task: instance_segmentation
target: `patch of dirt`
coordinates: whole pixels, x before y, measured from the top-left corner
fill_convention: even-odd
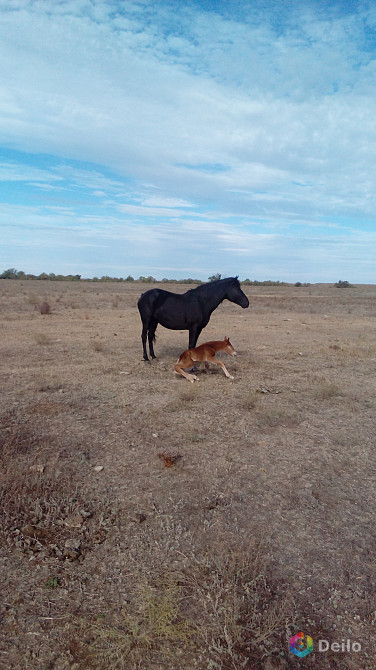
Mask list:
[[[1,573],[2,585],[0,667],[8,670],[125,669],[280,670],[304,666],[316,670],[373,670],[376,666],[376,530],[374,508],[376,481],[375,447],[376,286],[361,286],[344,290],[325,285],[305,287],[244,287],[251,304],[247,311],[225,301],[214,313],[199,342],[230,337],[239,357],[222,357],[234,380],[227,379],[218,366],[198,370],[199,381],[192,384],[173,374],[173,363],[187,346],[188,333],[157,328],[156,361],[143,362],[137,299],[145,289],[142,284],[0,280],[2,381],[0,400]],[[301,660],[289,651],[289,638],[300,631],[313,638],[313,651]],[[319,651],[319,639],[339,645],[339,650]],[[41,314],[34,306],[47,302],[52,313]],[[361,645],[360,651],[347,651],[347,640]],[[170,290],[183,293],[188,287],[174,284]]]

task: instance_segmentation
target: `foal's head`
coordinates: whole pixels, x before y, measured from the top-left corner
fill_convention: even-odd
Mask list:
[[[228,354],[232,356],[236,356],[237,354],[228,337],[225,337],[224,340],[225,346],[224,351]]]

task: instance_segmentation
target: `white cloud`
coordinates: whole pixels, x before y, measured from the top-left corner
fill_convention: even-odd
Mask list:
[[[0,180],[33,188],[44,197],[36,210],[42,228],[47,215],[41,207],[53,207],[59,216],[51,226],[62,224],[64,212],[72,212],[77,221],[76,237],[98,224],[111,234],[133,237],[139,229],[146,239],[154,239],[154,259],[165,257],[161,240],[169,239],[170,226],[184,231],[187,221],[203,221],[206,254],[215,252],[220,263],[222,243],[215,230],[206,231],[207,222],[215,218],[220,229],[224,224],[238,236],[245,227],[263,226],[269,237],[259,252],[268,257],[267,244],[274,248],[272,233],[290,232],[289,244],[301,250],[300,230],[320,225],[358,227],[358,220],[372,226],[376,216],[376,169],[373,148],[376,142],[375,52],[369,36],[376,24],[376,10],[360,6],[345,12],[342,2],[330,8],[297,2],[288,10],[277,3],[275,15],[261,3],[228,2],[211,11],[185,3],[116,2],[112,0],[64,0],[56,4],[46,0],[9,0],[1,2],[0,79],[0,143],[7,147],[34,154],[56,155],[57,159],[43,167],[27,164],[27,157],[20,156],[17,163],[4,159],[0,169]],[[241,234],[241,241],[226,248],[237,262],[252,251],[251,239]],[[192,254],[195,228],[185,228]],[[187,267],[183,239],[179,238],[181,261]],[[56,198],[60,189],[62,201],[48,200],[48,193]],[[351,253],[343,255],[351,263]]]

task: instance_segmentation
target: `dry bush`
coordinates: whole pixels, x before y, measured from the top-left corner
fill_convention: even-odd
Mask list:
[[[192,589],[191,600],[196,617],[197,637],[202,657],[206,662],[205,667],[220,670],[230,668],[244,668],[253,669],[263,655],[277,656],[285,644],[285,633],[287,626],[293,624],[296,615],[294,601],[284,588],[280,588],[272,583],[268,573],[265,549],[259,542],[246,547],[209,556],[196,562],[187,576],[187,585]]]
[[[46,345],[51,343],[52,341],[50,337],[45,333],[35,333],[34,336],[34,338],[37,344],[42,345]]]
[[[237,551],[222,549],[205,557],[192,555],[187,568],[178,572],[168,570],[164,572],[133,575],[135,583],[133,598],[123,607],[121,619],[89,622],[83,619],[74,621],[72,632],[73,647],[76,651],[76,660],[85,659],[93,669],[119,670],[145,667],[156,668],[177,661],[177,648],[184,667],[194,667],[202,669],[223,670],[246,668],[253,670],[264,655],[277,658],[281,650],[286,646],[287,628],[295,623],[296,616],[294,602],[285,589],[272,584],[267,573],[264,549],[257,544]]]
[[[344,393],[337,383],[326,380],[322,380],[316,388],[314,394],[317,399],[325,400],[344,395]]]
[[[45,301],[39,305],[39,311],[41,315],[47,315],[51,314],[51,307],[49,303]]]
[[[256,392],[252,391],[247,393],[246,393],[242,399],[242,404],[245,410],[253,410],[257,406],[259,399],[259,398]]]
[[[120,670],[145,667],[159,659],[164,665],[176,659],[176,649],[183,651],[189,649],[189,642],[194,632],[194,624],[183,615],[183,591],[178,576],[171,572],[165,575],[154,576],[154,580],[144,575],[136,575],[136,585],[132,601],[124,606],[121,613],[121,619],[116,622],[105,621],[89,622],[83,619],[75,621],[71,639],[72,646],[81,662],[84,658],[92,669]]]
[[[187,434],[187,438],[190,442],[197,443],[203,442],[205,439],[204,434],[200,433],[193,429],[190,429]]]
[[[39,304],[39,299],[34,293],[30,293],[28,296],[28,300],[29,304],[34,305],[36,310]]]
[[[14,411],[9,411],[0,418],[0,459],[2,472],[5,473],[9,470],[13,469],[15,461],[21,456],[29,455],[38,443],[39,441],[38,435],[34,427],[26,420],[22,421],[18,420]]]
[[[92,346],[95,352],[103,352],[105,347],[104,343],[100,341],[97,340],[92,343]]]
[[[167,405],[165,409],[172,412],[184,410],[186,404],[194,403],[198,399],[200,398],[201,393],[201,389],[198,383],[188,385],[185,380],[181,377],[184,382],[184,387],[182,391]]]
[[[112,301],[112,307],[115,309],[119,307],[120,302],[120,298],[119,296],[115,296]]]
[[[186,403],[190,403],[196,400],[200,395],[201,391],[197,384],[193,385],[190,385],[181,392],[179,398],[182,405]]]

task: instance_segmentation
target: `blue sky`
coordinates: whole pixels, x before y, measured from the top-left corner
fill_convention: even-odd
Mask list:
[[[330,282],[342,279],[357,283],[376,283],[376,6],[374,2],[241,0],[168,0],[158,3],[147,0],[0,0],[0,272],[10,267],[37,274],[44,272],[98,276],[154,275],[157,279],[193,277],[206,280],[213,273],[263,280]]]

